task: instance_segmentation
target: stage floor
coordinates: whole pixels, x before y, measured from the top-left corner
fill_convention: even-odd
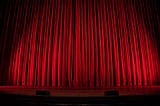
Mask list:
[[[119,96],[124,96],[141,95],[153,95],[160,94],[160,86],[151,86],[127,87],[108,88],[102,89],[97,89],[99,88],[94,89],[90,89],[82,88],[84,89],[68,88],[55,88],[47,87],[43,88],[39,87],[30,87],[14,86],[0,86],[0,93],[13,94],[23,95],[36,96],[36,91],[47,91],[51,94],[48,95],[51,96],[55,97],[59,96],[75,97],[94,97],[94,96],[98,97],[109,96],[114,96],[111,94],[112,95],[108,95],[104,92],[113,92],[115,91],[119,93]]]

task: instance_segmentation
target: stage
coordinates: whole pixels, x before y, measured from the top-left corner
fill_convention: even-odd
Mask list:
[[[1,86],[0,91],[1,105],[5,104],[9,105],[12,104],[16,105],[35,106],[42,106],[65,105],[69,106],[72,105],[76,106],[85,105],[106,105],[110,106],[110,105],[114,106],[125,105],[140,105],[155,106],[159,106],[160,104],[159,100],[156,98],[160,98],[160,87],[158,86],[139,87],[125,88],[127,87],[104,89],[92,89],[88,90],[83,88],[84,89],[67,89],[69,88],[64,89],[60,88],[54,89],[56,88],[37,88],[29,87],[5,86]],[[37,96],[37,91],[42,91],[42,95],[38,94]],[[44,92],[49,92],[49,94],[45,96]],[[117,94],[118,91],[118,96]]]
[[[113,96],[127,96],[144,95],[155,95],[160,94],[160,86],[148,86],[130,87],[126,87],[108,88],[97,88],[93,89],[81,88],[82,89],[74,88],[61,88],[43,87],[44,88],[38,87],[31,87],[13,86],[2,86],[0,87],[0,91],[1,93],[10,94],[22,95],[35,96],[43,96],[60,97],[92,97],[96,97]],[[37,92],[37,91],[40,92],[38,95]],[[48,92],[48,94],[45,94],[45,92]],[[42,92],[42,94],[40,93]]]

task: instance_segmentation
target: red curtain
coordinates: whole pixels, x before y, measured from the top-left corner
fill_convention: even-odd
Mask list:
[[[158,85],[160,81],[160,63],[158,43],[158,39],[160,24],[158,12],[158,8],[155,1],[149,0],[16,0],[5,2],[4,4],[6,8],[1,8],[0,12],[1,24],[0,50],[1,54],[1,59],[0,70],[2,82],[9,85],[24,86],[49,87],[75,87],[80,88],[84,87],[88,88],[101,87],[133,86],[152,85]]]

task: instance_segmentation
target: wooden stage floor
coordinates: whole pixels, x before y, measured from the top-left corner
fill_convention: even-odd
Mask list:
[[[13,86],[0,86],[0,93],[13,94],[23,95],[36,96],[36,91],[45,91],[49,92],[49,95],[47,96],[59,97],[57,96],[76,97],[94,97],[94,96],[98,97],[109,96],[113,96],[112,93],[108,94],[105,93],[108,92],[118,92],[118,96],[124,96],[141,95],[153,95],[160,94],[160,86],[151,86],[127,87],[108,88],[102,89],[97,89],[99,88],[93,89],[88,89],[84,88],[80,89],[70,88],[54,88],[48,87],[44,88],[38,87],[31,87]]]

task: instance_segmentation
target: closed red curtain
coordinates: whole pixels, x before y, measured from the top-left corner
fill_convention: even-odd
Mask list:
[[[84,87],[89,88],[99,88],[125,86],[136,86],[155,85],[159,85],[160,79],[160,64],[159,49],[158,45],[160,32],[160,24],[158,6],[155,0],[13,0],[15,1],[10,0],[1,4],[0,16],[1,22],[0,29],[1,33],[0,42],[0,68],[1,84],[4,85],[25,86],[40,87],[66,87],[73,88],[71,87],[82,88]]]

